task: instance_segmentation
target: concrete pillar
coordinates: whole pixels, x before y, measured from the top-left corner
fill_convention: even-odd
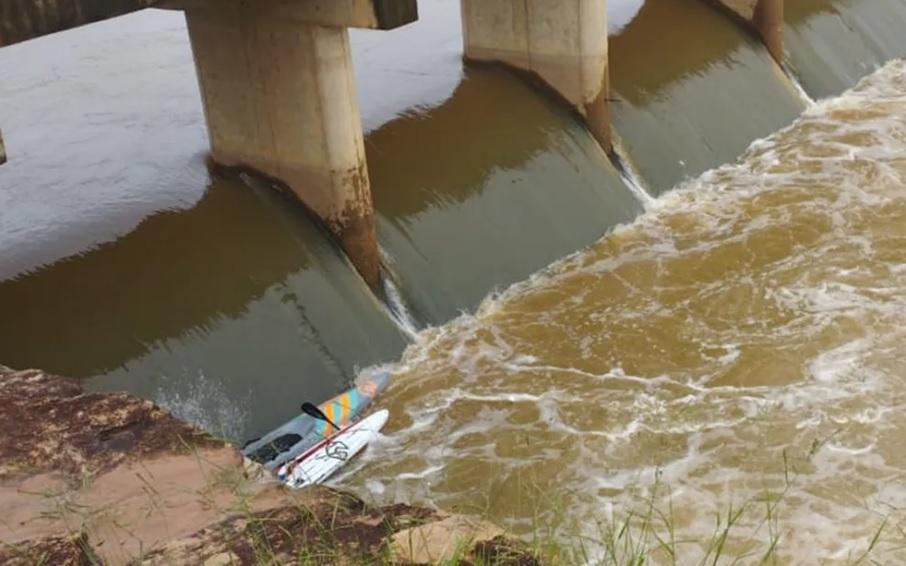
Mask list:
[[[713,4],[726,9],[732,14],[751,26],[763,41],[772,57],[780,64],[783,57],[782,33],[784,21],[783,16],[784,0],[708,0]]]
[[[607,104],[608,93],[606,0],[461,0],[465,57],[467,61],[498,62],[531,73],[548,85],[584,116],[591,132],[607,151],[612,149]]]
[[[0,165],[4,164],[7,160],[5,147],[4,144],[2,135],[2,131],[0,131]]]
[[[228,0],[185,11],[202,94],[213,159],[218,164],[252,169],[284,183],[326,224],[368,284],[376,289],[379,285],[379,261],[361,126],[353,77],[347,28],[300,23],[289,18],[276,17],[272,11],[261,9],[261,3]]]
[[[783,44],[782,37],[784,22],[784,0],[759,0],[758,4],[755,10],[753,22],[768,50],[776,62],[783,64]]]

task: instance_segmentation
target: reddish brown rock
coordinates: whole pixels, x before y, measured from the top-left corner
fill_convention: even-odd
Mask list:
[[[38,370],[14,371],[0,365],[0,452],[0,481],[22,474],[30,475],[54,471],[78,483],[87,474],[98,474],[109,470],[129,459],[145,458],[164,453],[183,452],[195,447],[223,446],[222,442],[175,418],[152,403],[124,394],[106,394],[84,393],[77,379],[50,375]]]
[[[87,537],[82,536],[70,537],[57,536],[39,539],[13,545],[0,546],[0,564],[8,566],[32,566],[38,564],[43,564],[57,566],[93,566],[99,563],[98,558],[94,556],[87,542]]]

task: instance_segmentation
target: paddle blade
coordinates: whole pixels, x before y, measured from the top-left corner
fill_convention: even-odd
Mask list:
[[[329,424],[335,431],[339,431],[340,427],[335,423],[321,410],[316,406],[306,401],[301,407],[301,410],[306,414]],[[330,433],[329,429],[325,429],[325,435],[329,435]]]
[[[301,409],[304,413],[315,418],[326,422],[330,422],[330,420],[318,407],[313,404],[309,402],[302,403]]]

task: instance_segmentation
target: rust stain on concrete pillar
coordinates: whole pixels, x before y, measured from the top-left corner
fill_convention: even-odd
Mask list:
[[[327,220],[328,227],[338,240],[341,246],[354,264],[357,270],[369,286],[376,291],[380,288],[380,260],[377,251],[377,243],[369,178],[364,164],[348,172],[345,178],[341,182],[348,187],[350,196],[343,205],[340,214]]]
[[[598,94],[593,101],[585,106],[585,114],[589,130],[605,151],[611,153],[613,146],[610,124],[609,105],[609,70],[605,69],[604,75],[601,88]]]
[[[263,8],[267,5],[231,0],[222,0],[216,5],[187,10],[187,21],[200,84],[211,147],[212,160],[221,165],[255,170],[286,185],[329,229],[366,282],[377,291],[380,286],[380,266],[362,131],[353,76],[348,33],[345,28],[310,25],[275,16]]]
[[[753,22],[774,60],[781,64],[783,59],[783,43],[782,39],[784,19],[784,0],[759,0],[758,4],[755,10]]]
[[[721,9],[747,26],[758,35],[767,48],[770,54],[778,64],[782,64],[783,54],[783,45],[782,38],[784,11],[784,0],[707,0],[713,5]]]

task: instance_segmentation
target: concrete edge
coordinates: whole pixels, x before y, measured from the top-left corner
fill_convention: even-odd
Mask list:
[[[403,26],[418,20],[418,4],[417,0],[374,0],[374,7],[377,24],[378,29],[387,30]]]

